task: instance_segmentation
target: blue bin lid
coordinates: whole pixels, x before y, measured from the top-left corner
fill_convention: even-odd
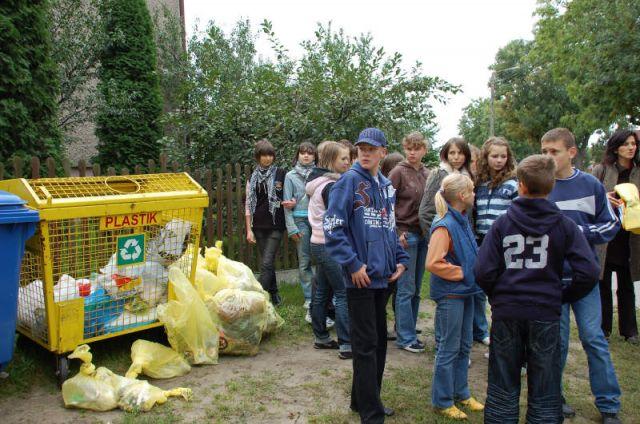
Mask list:
[[[0,191],[0,224],[26,223],[33,222],[39,222],[39,215],[38,211],[28,208],[24,206],[27,202],[18,196],[4,191]]]

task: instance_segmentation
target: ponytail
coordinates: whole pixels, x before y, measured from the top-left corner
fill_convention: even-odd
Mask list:
[[[467,191],[473,191],[473,182],[468,176],[461,174],[450,174],[443,179],[439,190],[434,197],[437,215],[441,217],[444,217],[448,211],[449,204],[455,200],[458,196],[458,194]]]

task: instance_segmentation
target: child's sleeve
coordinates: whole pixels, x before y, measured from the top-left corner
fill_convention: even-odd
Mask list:
[[[251,214],[250,210],[249,209],[249,203],[248,203],[250,188],[250,183],[251,182],[247,181],[245,191],[245,216],[250,216]]]
[[[439,227],[432,233],[427,251],[426,268],[429,272],[436,275],[445,280],[452,281],[462,281],[464,277],[463,272],[461,267],[452,264],[447,261],[445,257],[451,249],[452,242],[449,233],[445,227]]]
[[[493,225],[483,240],[482,244],[479,249],[478,256],[474,268],[474,273],[476,282],[489,297],[491,295],[495,283],[505,270],[504,258],[501,243],[501,236],[497,230],[495,225]]]
[[[439,189],[440,182],[438,176],[438,171],[436,169],[430,173],[425,185],[425,190],[423,194],[419,208],[419,222],[423,234],[428,235],[430,230],[431,225],[436,214],[436,211],[434,198],[436,193]]]
[[[295,224],[293,213],[293,209],[283,208],[284,210],[286,228],[289,236],[299,233],[299,230]],[[288,172],[285,178],[284,183],[284,187],[283,200],[290,200],[295,197],[294,190],[295,188],[292,179]]]
[[[563,291],[563,303],[571,303],[576,301],[587,295],[594,287],[598,282],[598,278],[600,274],[600,267],[584,235],[573,221],[566,219],[565,224],[567,231],[565,250],[565,259],[569,264],[572,270],[572,282]]]
[[[345,186],[345,180],[339,180],[333,187],[329,195],[329,201],[323,223],[323,228],[325,236],[325,246],[330,257],[341,265],[347,268],[349,273],[355,273],[362,267],[363,263],[359,261],[356,252],[349,239],[349,217],[353,212],[353,195]]]
[[[589,225],[578,225],[588,242],[592,244],[602,244],[607,243],[612,240],[620,229],[620,223],[615,214],[606,195],[606,191],[601,182],[595,182],[595,208],[596,206],[595,222]]]

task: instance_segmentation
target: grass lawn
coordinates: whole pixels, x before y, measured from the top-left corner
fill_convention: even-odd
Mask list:
[[[222,358],[218,366],[194,368],[191,373],[174,381],[157,383],[163,387],[180,385],[193,388],[195,401],[188,403],[173,399],[147,413],[68,411],[63,408],[60,393],[53,376],[53,357],[42,348],[19,337],[13,361],[8,369],[9,377],[0,381],[0,409],[17,406],[24,406],[43,409],[42,413],[53,418],[51,422],[111,422],[134,423],[213,422],[272,422],[355,423],[360,420],[347,409],[351,378],[350,364],[310,348],[312,339],[310,327],[304,320],[303,299],[299,285],[282,285],[284,306],[277,308],[286,322],[281,331],[263,341],[260,354],[252,358]],[[423,300],[419,326],[423,331],[422,338],[428,346],[426,354],[412,354],[396,349],[390,342],[382,396],[385,403],[396,410],[396,416],[387,421],[401,423],[443,423],[454,422],[435,415],[430,406],[433,359],[433,324],[434,304],[428,300]],[[630,345],[613,335],[610,348],[623,393],[621,417],[625,423],[640,423],[640,374],[639,347]],[[576,408],[578,415],[571,423],[599,422],[599,415],[594,406],[589,387],[587,362],[574,325],[568,365],[564,375],[565,394],[569,402]],[[117,373],[124,374],[130,364],[130,346],[135,339],[143,338],[167,344],[162,328],[91,344],[95,365],[107,367]],[[481,402],[486,396],[486,360],[481,355],[487,349],[476,345],[472,354],[474,362],[469,377],[472,392]],[[470,413],[470,423],[482,423],[482,415]],[[526,389],[522,389],[521,410],[524,419],[526,400]],[[275,361],[284,357],[283,366],[272,366],[264,361]],[[70,375],[75,375],[80,362],[72,361]],[[427,299],[428,288],[426,283],[423,289],[423,299]],[[22,422],[12,415],[8,422]]]

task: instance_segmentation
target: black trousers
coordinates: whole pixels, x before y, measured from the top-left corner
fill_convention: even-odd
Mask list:
[[[380,397],[380,393],[385,365],[387,344],[386,309],[386,303],[388,296],[388,289],[367,289],[347,288],[347,296],[353,357],[353,374],[351,400],[351,408],[359,412],[362,423],[383,423],[385,418],[383,405]]]
[[[262,260],[261,264],[259,281],[265,291],[269,292],[273,296],[278,293],[275,269],[275,260],[280,244],[283,235],[283,231],[271,229],[255,229],[253,230]]]
[[[612,329],[613,306],[612,293],[612,274],[614,271],[617,275],[618,286],[617,290],[619,329],[620,335],[626,338],[638,335],[638,331],[636,318],[635,299],[634,287],[630,272],[630,268],[609,263],[606,263],[603,278],[600,282],[600,291],[602,311],[602,323],[601,327],[606,337],[611,335]]]
[[[519,402],[521,386],[521,366],[526,354],[527,368],[528,402],[526,422],[551,424],[562,423],[560,382],[561,372],[560,321],[510,320],[493,321],[490,332],[491,339],[488,377],[487,396],[483,420],[487,424],[519,424]]]

